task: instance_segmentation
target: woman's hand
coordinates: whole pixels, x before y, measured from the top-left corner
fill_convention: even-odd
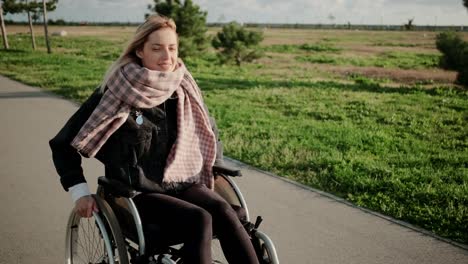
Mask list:
[[[75,207],[74,209],[76,213],[82,217],[88,218],[92,216],[92,211],[97,212],[99,211],[97,207],[96,201],[94,199],[91,195],[87,195],[80,198],[75,202]]]

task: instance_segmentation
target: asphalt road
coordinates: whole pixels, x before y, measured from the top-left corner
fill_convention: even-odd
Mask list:
[[[298,263],[303,264],[373,263],[386,264],[401,263],[428,264],[433,263],[468,264],[468,250],[402,225],[374,214],[349,205],[328,195],[289,182],[239,163],[228,161],[232,165],[242,168],[244,176],[237,181],[247,200],[252,218],[261,214],[265,220],[261,227],[274,241],[278,250],[281,263],[286,264]],[[0,76],[0,118],[1,122],[0,155],[0,213],[0,263],[10,264],[21,263],[63,263],[66,220],[73,205],[69,194],[63,191],[52,163],[48,140],[54,136],[72,113],[77,109],[77,105],[35,88],[27,86]],[[96,177],[103,174],[103,168],[97,161],[85,159],[84,166],[88,181],[95,190]]]

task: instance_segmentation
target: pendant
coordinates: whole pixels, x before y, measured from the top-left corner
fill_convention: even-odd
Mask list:
[[[142,125],[143,123],[143,119],[141,111],[137,111],[136,114],[136,118],[135,120],[138,125]]]

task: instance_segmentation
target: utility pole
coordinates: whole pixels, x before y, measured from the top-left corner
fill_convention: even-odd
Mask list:
[[[47,23],[46,4],[46,0],[43,0],[43,13],[44,25],[45,37],[47,49],[47,51],[50,55],[51,51],[48,35]]]
[[[8,41],[7,37],[6,33],[7,34],[4,22],[2,3],[0,3],[0,12],[1,28],[3,40],[4,47],[5,49],[9,49]]]

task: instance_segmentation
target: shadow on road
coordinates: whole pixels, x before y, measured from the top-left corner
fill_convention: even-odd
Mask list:
[[[51,96],[49,94],[39,91],[29,91],[25,92],[12,92],[0,93],[0,99],[12,99],[31,98],[47,98]]]

